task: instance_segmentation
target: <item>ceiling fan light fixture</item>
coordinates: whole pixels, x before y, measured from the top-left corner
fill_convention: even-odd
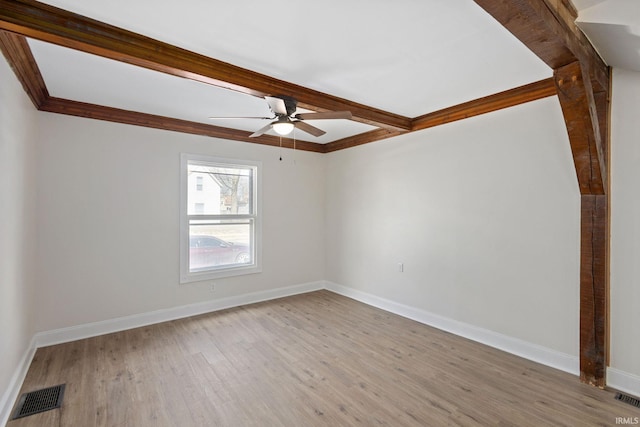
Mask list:
[[[284,136],[289,134],[293,131],[294,127],[294,124],[290,121],[286,120],[280,120],[272,124],[272,127],[275,132],[280,135]]]
[[[338,119],[352,119],[352,114],[348,111],[336,111],[314,112],[295,114],[297,102],[294,98],[282,95],[278,97],[266,96],[263,98],[267,100],[270,109],[274,115],[273,117],[210,117],[213,119],[225,118],[248,119],[260,119],[271,120],[271,122],[248,136],[252,138],[258,137],[273,130],[280,136],[288,135],[296,128],[303,132],[315,137],[322,137],[326,132],[305,122],[305,120]]]

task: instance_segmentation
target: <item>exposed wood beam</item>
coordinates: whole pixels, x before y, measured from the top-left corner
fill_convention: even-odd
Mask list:
[[[605,194],[606,180],[606,167],[603,150],[602,137],[599,127],[599,118],[595,104],[590,78],[583,78],[583,69],[577,61],[556,69],[554,76],[559,98],[567,128],[580,190],[581,194],[600,195]]]
[[[189,121],[103,106],[50,97],[43,104],[39,110],[43,111],[120,123],[192,134],[237,141],[241,141],[272,146],[281,146],[287,148],[295,148],[293,140],[288,138],[282,138],[282,144],[279,137],[267,135],[252,138],[248,136],[253,132],[248,132]],[[324,145],[297,140],[295,144],[296,149],[321,153],[325,151]]]
[[[556,90],[553,78],[550,78],[533,83],[461,104],[431,113],[416,118],[412,120],[412,131],[420,130],[487,113],[521,104],[543,98],[556,95]]]
[[[45,104],[43,110],[59,113],[168,130],[250,142],[265,143],[269,145],[280,145],[269,134],[259,138],[248,138],[249,132],[158,116],[59,99]],[[547,97],[557,95],[553,79],[551,78],[462,104],[414,119],[414,131],[440,125]],[[327,153],[357,146],[401,135],[405,132],[377,129],[371,131],[334,141],[324,145],[300,141],[296,141],[296,148],[302,150]],[[293,140],[283,138],[283,147],[293,148]]]
[[[607,67],[588,40],[575,24],[576,13],[574,8],[566,0],[473,0],[490,14],[552,69],[556,69],[573,62],[577,59],[588,69],[596,91],[608,89],[608,71]]]
[[[594,92],[591,86],[592,81],[578,62],[556,69],[555,77],[558,88],[558,95],[565,119],[574,160],[581,197],[580,294],[580,361],[581,381],[600,387],[605,387],[606,370],[609,344],[608,337],[609,313],[608,293],[609,285],[608,256],[610,219],[608,212],[608,154],[609,104],[608,91]]]
[[[474,100],[421,116],[412,119],[411,132],[445,124],[517,105],[556,95],[556,87],[553,78],[549,78],[492,95]],[[399,135],[404,132],[394,132],[381,129],[357,135],[329,143],[326,147],[327,153],[385,139]]]
[[[52,112],[109,121],[181,132],[276,146],[280,144],[278,138],[267,135],[257,138],[248,138],[249,132],[141,113],[60,99],[52,99],[43,104],[42,110]],[[414,119],[417,124],[415,131],[451,122],[554,95],[556,91],[553,79],[546,79],[541,81],[456,106]],[[392,131],[384,129],[378,129],[331,142],[325,145],[302,141],[296,141],[296,148],[301,150],[327,153],[357,146],[397,136],[407,132]],[[293,140],[283,138],[283,147],[293,148]]]
[[[607,182],[609,181],[608,176],[610,172],[610,168],[608,165],[609,160],[610,128],[610,89],[604,91],[594,92],[593,97],[594,95],[595,106],[597,111],[598,125],[600,132],[600,136],[602,155],[605,161],[606,174],[604,177]]]
[[[610,220],[607,213],[608,197],[607,171],[609,162],[608,157],[609,102],[610,71],[591,44],[575,25],[576,12],[569,0],[474,0],[548,65],[554,70],[554,78],[568,133],[581,195],[580,316],[580,368],[582,381],[600,387],[604,386],[608,349],[608,275],[607,271]]]
[[[484,9],[549,66],[553,69],[574,61],[576,56],[567,45],[561,33],[560,23],[556,19],[543,0],[475,0],[476,3]]]
[[[406,132],[393,131],[385,129],[378,129],[345,138],[328,143],[325,147],[325,152],[328,153],[365,144],[397,136]]]
[[[258,138],[248,138],[248,132],[194,122],[146,114],[56,98],[50,99],[44,82],[28,45],[24,37],[4,31],[0,31],[9,42],[5,43],[12,52],[9,61],[15,69],[28,70],[21,79],[26,90],[32,98],[36,96],[38,100],[36,107],[45,111],[161,129],[269,145],[279,145],[279,141],[268,135]],[[482,98],[413,119],[411,129],[418,130],[439,125],[531,101],[556,94],[553,79],[547,79],[541,81]],[[317,152],[331,152],[389,138],[405,132],[379,129],[338,140],[325,145],[301,141],[297,141],[296,148],[303,150]],[[283,147],[293,148],[293,140],[283,138]],[[0,48],[4,48],[2,42],[0,38]]]
[[[353,112],[364,107],[366,118],[360,121],[383,128],[330,143],[320,150],[312,143],[312,151],[332,151],[376,141],[398,135],[409,130],[418,130],[511,106],[552,95],[549,82],[545,80],[412,119],[391,114],[393,118],[385,124],[371,118],[379,113],[390,114],[281,81],[203,56],[69,12],[30,0],[0,0],[0,26],[27,36],[138,65],[179,76],[193,79],[254,95],[294,92],[302,107],[318,110],[333,110],[348,109]],[[98,106],[93,105],[87,114],[107,120],[125,123],[149,123],[151,127],[161,128],[162,123],[170,123],[170,130],[191,129],[190,133],[201,132],[202,126],[186,126],[173,122],[168,118],[149,120],[138,115],[126,121],[121,111],[109,118],[110,110],[106,109],[97,114]],[[247,140],[244,131],[232,136],[233,129],[210,126],[206,133],[237,140]],[[13,34],[14,39],[19,40],[31,62],[35,64],[25,39]],[[55,112],[73,111],[73,115],[80,115],[77,108],[62,108]],[[308,94],[314,105],[306,104],[300,94]],[[63,100],[59,99],[49,105],[59,105]],[[257,86],[270,92],[259,92]],[[395,126],[388,125],[395,120]],[[225,129],[222,131],[215,131],[211,129]]]
[[[31,0],[0,0],[0,28],[14,33],[135,65],[177,76],[256,96],[284,94],[295,97],[301,107],[318,111],[343,110],[351,111],[354,120],[379,127],[395,130],[407,130],[411,127],[409,118],[370,107],[280,80],[217,60],[156,40],[51,6]]]
[[[560,29],[567,45],[589,73],[594,92],[604,92],[608,91],[609,85],[609,69],[585,35],[575,23],[578,13],[570,0],[544,0],[547,7],[555,17],[559,24]],[[566,33],[567,29],[570,33]]]
[[[34,58],[24,37],[5,31],[0,31],[0,49],[3,53],[12,69],[36,108],[38,109],[49,96],[45,83]]]

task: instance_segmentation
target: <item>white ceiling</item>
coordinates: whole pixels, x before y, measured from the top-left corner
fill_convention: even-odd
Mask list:
[[[640,1],[636,0],[572,0],[580,13],[576,22],[579,27],[587,36],[608,65],[629,70],[640,71]]]
[[[184,0],[179,2],[150,0],[47,0],[46,3],[273,77],[404,116],[414,117],[549,77],[553,71],[471,0],[336,0],[291,2],[280,0],[266,2],[255,0]],[[267,123],[260,121],[235,121],[209,120],[208,116],[270,116],[265,102],[261,99],[36,41],[29,40],[51,96],[247,130],[256,130]],[[328,132],[324,137],[316,138],[298,133],[298,138],[323,143],[374,129],[366,125],[345,120],[311,122]],[[586,18],[606,3],[626,3],[622,0],[578,0],[581,18]],[[591,25],[596,17],[580,23]],[[629,0],[627,6],[631,7],[639,0]]]

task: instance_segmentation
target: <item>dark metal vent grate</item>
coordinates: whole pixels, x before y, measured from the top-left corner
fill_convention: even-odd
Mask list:
[[[17,408],[12,419],[20,418],[57,408],[61,406],[65,388],[65,384],[59,385],[27,393],[21,395]]]
[[[617,393],[615,397],[616,399],[634,406],[640,408],[640,400],[630,396],[621,393]]]

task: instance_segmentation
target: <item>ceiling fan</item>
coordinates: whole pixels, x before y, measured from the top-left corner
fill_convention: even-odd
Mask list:
[[[250,135],[250,137],[257,137],[262,135],[271,129],[280,135],[287,135],[293,131],[294,127],[299,129],[316,137],[323,136],[326,132],[303,121],[306,120],[337,119],[350,119],[353,115],[348,111],[339,111],[319,112],[301,113],[295,114],[297,107],[297,101],[292,97],[281,95],[276,96],[266,96],[264,97],[274,115],[273,117],[210,117],[210,119],[253,119],[272,120],[269,124]]]

